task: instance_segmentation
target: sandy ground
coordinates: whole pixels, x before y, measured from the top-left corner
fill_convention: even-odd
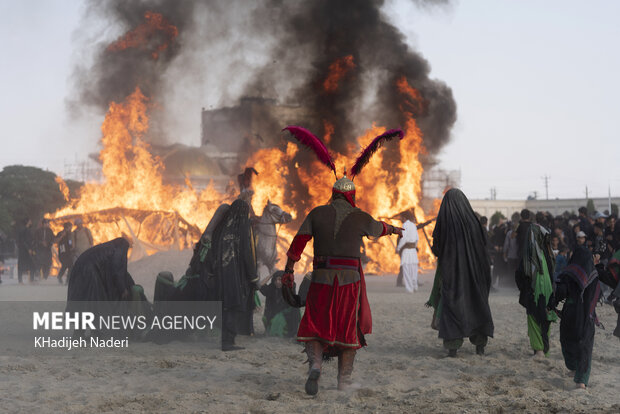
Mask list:
[[[421,274],[422,288],[416,294],[408,294],[395,287],[395,276],[367,277],[369,297],[373,315],[373,334],[368,337],[369,346],[358,352],[354,374],[359,389],[341,393],[336,390],[336,361],[326,364],[321,378],[319,396],[309,397],[303,391],[307,366],[300,346],[288,340],[261,337],[260,315],[255,315],[256,337],[238,337],[237,342],[246,350],[229,353],[179,344],[171,349],[148,343],[135,344],[129,349],[98,355],[75,352],[62,356],[10,357],[0,344],[0,412],[99,412],[278,413],[301,412],[325,413],[494,412],[556,412],[577,413],[620,412],[620,341],[611,335],[617,316],[610,306],[598,307],[598,313],[607,330],[597,330],[590,386],[587,391],[576,391],[561,356],[557,323],[552,328],[552,348],[549,358],[539,361],[531,359],[524,310],[518,305],[516,291],[507,289],[491,295],[490,301],[496,329],[483,357],[477,356],[473,346],[466,342],[456,359],[447,358],[435,331],[430,328],[431,311],[423,306],[431,287],[432,273]],[[130,271],[138,283],[143,284],[148,297],[152,298],[155,275],[159,270],[171,270],[176,277],[185,270],[191,251],[162,253],[131,264]],[[0,289],[0,300],[65,300],[67,290],[52,278],[35,286],[19,285],[5,276]]]

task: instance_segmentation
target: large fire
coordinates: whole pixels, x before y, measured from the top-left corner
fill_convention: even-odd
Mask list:
[[[218,206],[224,202],[231,202],[235,195],[219,193],[211,185],[201,191],[196,190],[187,179],[185,186],[164,184],[162,177],[163,165],[159,158],[151,154],[147,140],[149,128],[149,100],[138,87],[122,102],[111,102],[102,125],[102,148],[99,155],[104,179],[102,183],[85,183],[77,200],[70,200],[68,188],[62,180],[58,180],[59,186],[69,203],[67,207],[51,216],[54,229],[58,231],[64,221],[81,217],[92,232],[95,243],[101,243],[123,235],[133,238],[132,260],[162,250],[187,248],[195,242]],[[357,205],[375,217],[400,226],[401,221],[392,219],[405,211],[414,212],[418,224],[428,219],[420,207],[422,166],[418,156],[425,151],[422,136],[415,119],[425,111],[425,101],[419,92],[403,77],[396,82],[403,99],[400,111],[406,116],[405,139],[387,144],[398,146],[400,160],[396,168],[386,171],[383,151],[379,151],[356,179]],[[299,224],[310,209],[329,200],[334,179],[333,173],[317,161],[301,164],[295,161],[299,146],[292,141],[282,148],[261,149],[251,156],[246,165],[253,167],[261,173],[254,179],[253,210],[260,214],[268,199],[292,214],[293,223]],[[150,49],[155,60],[179,32],[158,13],[146,12],[145,22],[110,45],[107,51],[117,51],[132,48]],[[385,237],[375,241],[366,241],[367,271],[380,274],[398,272],[399,266],[395,237]],[[347,147],[346,154],[334,154],[338,173],[353,165],[357,153],[375,137],[385,131],[384,127],[375,125]],[[336,60],[330,67],[322,85],[324,93],[334,93],[343,77],[356,66],[351,55]],[[419,253],[421,266],[426,269],[434,264],[427,236],[432,230],[432,224],[420,231]],[[284,225],[279,230],[278,254],[283,264],[286,250],[297,229],[295,225]],[[298,271],[308,271],[311,266],[312,246],[308,246]],[[324,140],[328,145],[333,138],[334,128],[331,121],[324,119]],[[295,178],[304,189],[291,186],[291,177]],[[427,212],[431,217],[440,205],[435,202],[433,211]]]
[[[60,218],[64,216],[81,215],[93,234],[96,243],[104,242],[124,234],[147,243],[135,245],[133,258],[140,258],[142,252],[150,255],[154,251],[188,247],[201,234],[187,223],[201,229],[205,227],[210,217],[220,203],[226,200],[226,196],[209,187],[200,192],[190,187],[169,186],[163,183],[161,161],[149,152],[149,147],[144,138],[148,131],[147,99],[138,88],[123,103],[111,103],[102,126],[102,149],[99,154],[104,178],[104,183],[86,183],[80,193],[79,199],[71,202],[69,206],[55,213],[52,218]],[[116,220],[99,218],[96,212],[120,208],[153,213],[150,217],[138,214],[128,214],[118,209]],[[171,237],[163,238],[154,234],[154,225],[160,231],[169,231]],[[161,212],[172,212],[185,219],[170,221],[170,216]],[[55,220],[55,231],[61,227],[61,220]],[[67,185],[60,181],[61,190]]]
[[[108,46],[106,50],[112,52],[120,51],[131,48],[138,48],[150,51],[153,59],[158,59],[159,55],[167,49],[169,45],[178,35],[178,28],[170,24],[161,14],[147,11],[144,16],[145,21],[134,29],[127,32],[116,41]]]

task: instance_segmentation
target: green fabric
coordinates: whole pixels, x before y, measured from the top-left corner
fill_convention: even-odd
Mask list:
[[[133,285],[130,289],[131,300],[134,301],[141,301],[142,297],[144,293],[143,287],[140,285]]]
[[[553,254],[549,249],[550,243],[550,234],[548,230],[536,224],[532,224],[529,229],[528,234],[528,239],[526,239],[523,249],[522,267],[525,274],[532,282],[532,289],[534,284],[535,275],[546,273],[547,275],[552,274],[555,266],[555,260]],[[547,257],[550,261],[546,261]]]
[[[528,330],[528,334],[530,341],[531,348],[536,351],[544,351],[544,343],[542,337],[541,328],[532,315],[527,315]],[[550,325],[547,334],[548,337],[550,333]],[[548,352],[544,355],[548,357]]]
[[[285,317],[283,312],[280,312],[273,317],[270,321],[266,321],[265,317],[262,318],[266,326],[266,331],[267,335],[272,336],[284,337],[287,332],[287,325]]]
[[[437,308],[440,306],[441,298],[441,287],[442,281],[440,269],[440,263],[438,263],[434,279],[434,281],[430,296],[428,302],[427,300],[427,305],[432,306],[437,312]]]
[[[211,246],[211,241],[212,240],[208,239],[205,241],[201,240],[200,242],[202,246],[200,252],[200,262],[203,263]]]
[[[586,372],[581,372],[578,368],[579,362],[578,357],[578,353],[573,354],[566,348],[565,344],[562,344],[562,352],[566,365],[568,369],[575,372],[573,380],[576,384],[582,383],[587,386],[589,381],[589,377],[591,372],[592,362],[592,353],[590,353],[588,365],[588,368]]]
[[[533,281],[534,294],[534,298],[538,306],[540,306],[538,302],[542,294],[545,300],[544,307],[548,304],[550,298],[553,293],[553,287],[550,276],[548,270],[546,259],[544,254],[540,256],[542,273],[537,273]],[[547,320],[553,322],[557,320],[557,314],[552,310],[547,310]]]
[[[444,348],[448,349],[449,350],[456,350],[460,349],[464,342],[463,338],[459,338],[457,339],[448,340],[444,339],[443,342]]]
[[[288,332],[287,326],[286,315],[289,312],[299,312],[298,308],[288,308],[278,313],[269,321],[268,321],[264,315],[262,319],[265,326],[265,331],[268,336],[272,336],[283,337],[287,336]]]
[[[258,296],[258,291],[255,291],[254,294],[254,300],[256,307],[260,307],[262,304],[259,295]]]
[[[436,330],[439,330],[439,321],[441,317],[442,309],[442,303],[441,292],[442,280],[440,268],[440,262],[438,262],[433,285],[429,299],[426,304],[426,305],[434,308],[434,312],[431,324],[431,327]]]
[[[456,350],[460,349],[464,342],[463,338],[448,340],[444,339],[443,344],[445,349],[452,350]],[[471,336],[470,335],[469,339],[472,344],[476,346],[486,346],[488,342],[488,337],[484,335],[475,334]]]

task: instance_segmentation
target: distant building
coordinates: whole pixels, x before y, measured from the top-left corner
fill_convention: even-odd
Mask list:
[[[209,110],[203,109],[201,115],[201,145],[211,145],[222,152],[231,153],[238,153],[241,158],[260,148],[269,148],[276,147],[281,144],[279,132],[284,126],[290,124],[311,125],[317,122],[309,109],[299,106],[277,104],[275,99],[251,97],[240,98],[240,105],[233,107]]]
[[[230,183],[232,174],[236,173],[237,154],[221,152],[212,145],[204,145],[200,147],[193,147],[180,144],[167,145],[169,146],[155,145],[150,145],[150,152],[161,159],[164,166],[163,179],[165,184],[183,185],[188,178],[195,188],[204,189],[211,181],[220,192],[224,192]]]
[[[441,199],[446,189],[453,188],[459,188],[461,183],[461,170],[445,170],[437,167],[433,167],[424,171],[422,178],[422,190],[424,198],[433,199]]]

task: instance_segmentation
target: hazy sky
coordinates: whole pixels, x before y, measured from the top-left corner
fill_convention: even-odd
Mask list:
[[[545,197],[543,176],[549,175],[549,198],[584,197],[586,184],[592,197],[606,197],[609,185],[613,196],[620,196],[620,74],[620,57],[618,45],[620,40],[620,1],[539,1],[463,0],[450,7],[421,9],[408,0],[389,0],[384,10],[394,24],[404,33],[412,47],[420,51],[431,63],[433,77],[443,80],[452,88],[458,107],[458,119],[451,142],[440,155],[441,166],[447,169],[461,169],[462,188],[470,198],[488,198],[492,187],[496,188],[498,198],[522,199],[536,190],[541,198]],[[21,1],[0,0],[0,38],[4,39],[0,77],[0,117],[1,133],[0,168],[13,164],[35,165],[62,174],[65,162],[85,159],[88,153],[96,151],[102,118],[92,117],[77,122],[66,114],[65,99],[69,95],[71,72],[81,54],[75,49],[82,32],[76,32],[84,9],[82,2],[61,0]],[[199,145],[200,106],[196,106],[195,123],[188,121],[185,144]]]

